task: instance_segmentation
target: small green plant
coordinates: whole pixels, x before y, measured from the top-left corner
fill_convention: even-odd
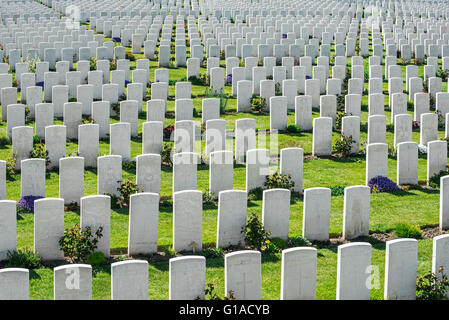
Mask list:
[[[273,254],[282,252],[283,249],[287,247],[287,241],[284,240],[280,238],[273,238],[271,239],[266,241],[264,247],[264,253],[271,254]]]
[[[28,56],[26,59],[26,61],[28,64],[28,69],[30,73],[36,73],[36,65],[39,61],[40,63],[40,58],[36,55],[33,57]]]
[[[307,239],[301,236],[295,236],[297,237],[290,238],[287,242],[287,246],[290,247],[295,247],[308,246],[312,246],[312,243]]]
[[[447,300],[447,293],[449,290],[449,280],[447,274],[444,274],[444,269],[441,265],[437,273],[442,275],[440,277],[434,273],[430,271],[423,276],[417,276],[416,293],[416,300]]]
[[[251,214],[246,227],[242,229],[242,233],[245,233],[245,244],[251,248],[257,250],[261,251],[267,240],[269,240],[270,232],[265,230],[257,214],[253,212]]]
[[[94,124],[95,122],[95,120],[91,117],[93,116],[83,116],[82,119],[82,124]]]
[[[263,247],[263,253],[268,254],[274,254],[282,252],[282,248],[280,247],[276,244],[270,240],[266,240]]]
[[[32,250],[28,248],[20,249],[16,251],[7,251],[7,267],[12,268],[18,268],[35,269],[41,267],[41,260],[39,256]]]
[[[219,296],[215,291],[215,287],[214,284],[210,283],[209,282],[206,286],[205,291],[205,299],[208,300],[222,300]]]
[[[28,122],[30,121],[30,115],[31,111],[28,106],[25,106],[25,121]]]
[[[166,257],[173,257],[177,255],[176,249],[175,251],[172,247],[168,246],[164,248],[164,253]]]
[[[161,200],[160,207],[168,208],[172,208],[173,206],[173,201],[171,200],[163,200],[162,202]]]
[[[295,125],[290,125],[288,126],[287,127],[287,132],[292,133],[299,134],[301,132],[301,128],[299,126]]]
[[[117,61],[116,59],[112,59],[110,62],[110,70],[112,71],[117,69]]]
[[[336,118],[336,129],[339,131],[341,131],[342,127],[342,123],[343,117],[347,116],[347,114],[345,112],[341,111],[337,111]]]
[[[408,61],[402,58],[398,58],[398,60],[397,64],[399,65],[406,66],[408,63]]]
[[[279,83],[275,83],[275,95],[278,96],[282,96],[281,84]]]
[[[438,120],[438,129],[440,130],[444,130],[445,126],[445,117],[440,110],[437,110],[435,113],[437,114]]]
[[[219,258],[223,257],[224,253],[223,249],[221,248],[205,248],[207,249],[203,249],[200,253],[200,255],[204,256],[206,259],[213,258]]]
[[[173,148],[174,144],[171,142],[167,143],[164,143],[163,148],[161,155],[161,159],[163,164],[167,166],[171,166],[173,165],[172,158]]]
[[[214,193],[207,190],[208,191],[204,192],[202,198],[203,204],[217,204],[218,202],[218,196]]]
[[[92,57],[90,61],[90,71],[92,71],[96,70],[96,67],[98,59],[96,57]]]
[[[32,150],[29,154],[29,158],[45,159],[46,167],[51,163],[47,150],[45,150],[45,144],[43,143],[38,143],[36,144],[35,144]]]
[[[337,185],[336,186],[332,186],[330,187],[331,191],[331,196],[339,196],[344,195],[344,192],[345,186]]]
[[[395,228],[394,231],[395,235],[400,238],[411,238],[420,239],[422,235],[421,229],[418,226],[406,223],[398,223]]]
[[[267,176],[265,181],[264,186],[267,189],[271,189],[280,188],[287,189],[291,190],[294,186],[294,181],[291,180],[291,176],[289,173],[288,175],[282,174],[282,175],[276,171],[276,172],[272,174]]]
[[[447,69],[442,69],[442,67],[440,66],[436,76],[441,78],[443,82],[447,81],[449,73]]]
[[[345,110],[345,95],[341,94],[342,95],[337,95],[337,111],[339,111],[341,112]],[[345,89],[341,90],[344,91],[344,90]]]
[[[137,165],[136,161],[123,161],[122,164],[122,169],[128,172],[134,172],[136,171],[136,167]]]
[[[86,259],[86,263],[92,265],[101,265],[106,260],[104,254],[101,252],[96,252],[92,254]]]
[[[120,102],[126,100],[127,98],[127,97],[125,93],[121,94],[118,98],[119,103]]]
[[[0,134],[0,147],[4,147],[11,144],[11,139],[6,135],[7,134],[3,132],[1,133]]]
[[[438,189],[440,188],[440,183],[441,177],[449,175],[449,170],[443,171],[445,170],[443,170],[438,173],[433,175],[430,179],[428,184],[433,188]]]
[[[111,109],[113,112],[114,114],[115,112],[116,117],[119,117],[120,115],[120,107],[118,103],[111,103]]]
[[[135,61],[136,59],[136,57],[130,52],[126,52],[125,55],[125,59],[129,60],[130,61]]]
[[[267,107],[267,104],[265,99],[259,96],[253,95],[251,99],[251,106],[253,111],[259,113],[261,113],[265,111]]]
[[[102,236],[103,227],[99,227],[93,234],[92,231],[92,227],[86,226],[83,231],[77,223],[73,228],[66,229],[63,236],[59,240],[59,245],[61,249],[64,253],[72,262],[79,261],[83,261],[91,255],[97,249],[97,245],[99,240]]]
[[[202,85],[206,86],[210,85],[210,77],[207,73],[203,73],[201,74],[200,75],[200,83],[202,83]]]
[[[15,153],[11,153],[11,155],[7,158],[6,163],[6,175],[8,179],[12,178],[12,176],[16,174],[16,165],[17,157]]]
[[[341,139],[337,140],[334,146],[334,152],[340,153],[343,157],[347,157],[350,155],[353,143],[357,142],[356,141],[352,139],[352,136],[347,136],[341,135]]]
[[[262,200],[263,196],[263,188],[259,187],[252,189],[248,192],[248,199],[249,201],[253,201]]]
[[[116,204],[121,208],[125,207],[129,207],[130,196],[138,192],[142,192],[145,191],[141,188],[138,188],[137,184],[129,178],[128,179],[121,183],[120,187],[116,190],[119,192],[120,196],[119,196]]]

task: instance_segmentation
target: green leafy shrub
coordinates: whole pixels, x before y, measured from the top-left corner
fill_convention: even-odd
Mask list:
[[[448,70],[444,69],[443,70],[441,66],[440,66],[438,71],[437,73],[437,77],[443,78],[442,79],[443,83],[444,82],[448,80],[448,74],[449,74]]]
[[[261,251],[266,242],[269,238],[270,232],[265,230],[257,214],[252,212],[245,229],[244,227],[241,232],[245,233],[245,244],[251,248],[257,250]]]
[[[82,119],[82,124],[94,124],[95,122],[95,120],[91,117],[93,116],[83,116]]]
[[[121,94],[118,98],[119,103],[120,102],[126,100],[127,98],[127,97],[125,93]]]
[[[29,154],[29,158],[45,159],[46,166],[48,166],[50,163],[51,162],[47,150],[45,150],[45,144],[43,143],[37,143],[39,144],[35,144],[32,150]]]
[[[6,175],[8,179],[12,178],[12,176],[16,174],[16,168],[15,170],[16,165],[17,157],[15,153],[11,153],[11,155],[7,158],[6,163]]]
[[[175,251],[172,247],[168,246],[164,248],[164,253],[166,257],[173,257],[177,255],[176,249]]]
[[[202,200],[203,204],[214,204],[218,203],[218,196],[214,193],[208,190],[202,194]]]
[[[12,268],[18,268],[35,269],[41,267],[41,261],[40,257],[36,254],[30,248],[20,249],[16,251],[7,251],[7,267]]]
[[[406,66],[408,64],[407,60],[403,59],[404,58],[399,58],[397,64],[397,65],[401,65]]]
[[[252,189],[248,192],[248,200],[251,201],[262,200],[263,196],[263,188],[259,187]]]
[[[92,57],[90,61],[90,71],[96,70],[96,66],[98,59],[96,57]]]
[[[301,128],[299,126],[295,125],[289,125],[288,127],[287,125],[287,130],[289,133],[293,133],[298,134],[301,132]]]
[[[116,59],[112,59],[110,62],[110,70],[112,71],[117,69],[117,61]]]
[[[439,275],[441,272],[441,277],[430,271],[423,276],[417,276],[416,293],[416,300],[447,300],[447,293],[449,290],[449,280],[447,274],[443,273],[444,269],[441,266],[438,271]]]
[[[308,246],[312,246],[312,243],[307,239],[301,236],[295,236],[297,237],[290,238],[287,242],[287,246],[290,247],[297,247]]]
[[[282,96],[282,91],[280,83],[275,83],[275,96]]]
[[[406,223],[398,223],[395,228],[394,231],[395,235],[400,238],[411,238],[420,239],[422,235],[421,229],[418,226]]]
[[[160,203],[160,207],[171,208],[173,207],[173,201],[171,200],[164,200]]]
[[[344,157],[348,157],[351,153],[352,146],[356,141],[352,139],[352,136],[347,136],[341,135],[341,139],[337,140],[334,146],[334,152],[339,153]]]
[[[167,166],[171,166],[173,165],[172,158],[173,148],[174,144],[171,142],[169,143],[164,143],[163,148],[161,155],[162,164]]]
[[[275,237],[277,238],[274,238],[270,239],[270,242],[274,244],[277,247],[281,249],[283,249],[287,247],[287,241],[284,240],[280,238]]]
[[[2,133],[1,135],[0,133],[0,147],[4,147],[11,144],[11,140],[7,135]]]
[[[265,99],[259,96],[253,95],[251,99],[251,107],[254,112],[256,112],[261,113],[265,111],[267,107],[267,104]]]
[[[27,106],[25,106],[25,122],[29,122],[30,121],[30,117],[31,111],[29,107]]]
[[[125,52],[125,59],[129,60],[130,61],[136,61],[136,57],[130,52]]]
[[[276,172],[272,174],[267,176],[265,181],[264,186],[267,189],[271,189],[280,188],[287,189],[291,190],[294,186],[294,181],[291,180],[291,175],[287,175],[283,174],[282,175],[276,171]]]
[[[344,111],[345,107],[345,95],[342,94],[337,96],[337,111]],[[345,89],[341,90],[344,91],[344,90]]]
[[[347,116],[347,114],[346,113],[342,111],[338,111],[336,115],[336,129],[340,131],[342,128],[342,121],[343,117]]]
[[[344,192],[345,186],[338,185],[329,187],[331,190],[331,196],[339,196],[344,195]]]
[[[205,248],[207,249],[203,249],[200,253],[200,255],[204,256],[206,259],[211,258],[219,258],[223,257],[224,253],[224,250],[221,248]]]
[[[207,73],[204,73],[200,74],[200,79],[199,79],[201,84],[205,86],[211,85],[210,84],[210,77]]]
[[[101,265],[106,260],[104,254],[101,252],[96,252],[92,254],[86,259],[86,263],[92,265]]]
[[[28,69],[30,73],[36,73],[36,66],[37,62],[40,62],[40,58],[36,55],[33,57],[28,56],[26,59],[26,61],[28,64]]]
[[[116,115],[116,117],[119,117],[120,115],[120,107],[118,103],[111,103],[111,109]]]
[[[429,182],[429,186],[436,189],[440,188],[440,183],[441,177],[449,175],[449,171],[447,170],[445,171],[443,170],[438,173],[433,175],[430,179]]]
[[[263,252],[266,254],[274,254],[282,252],[282,248],[278,247],[275,243],[271,242],[271,240],[266,240],[263,247]]]
[[[119,196],[116,204],[121,208],[125,207],[129,207],[130,196],[138,192],[143,192],[144,190],[140,188],[138,188],[137,184],[129,178],[128,179],[121,183],[120,187],[116,189],[119,191],[120,196]]]
[[[135,172],[136,170],[136,165],[137,165],[136,161],[123,161],[122,164],[122,169],[129,172]]]
[[[97,246],[99,240],[102,236],[103,227],[99,227],[93,235],[91,227],[86,226],[83,231],[77,223],[73,228],[66,229],[63,236],[59,240],[59,245],[61,249],[64,253],[72,262],[79,261],[83,261],[92,254],[93,254]]]

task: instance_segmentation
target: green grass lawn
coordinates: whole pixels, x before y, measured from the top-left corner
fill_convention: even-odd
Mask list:
[[[399,222],[407,222],[423,227],[439,225],[439,190],[421,189],[394,193],[371,194],[370,233],[391,232]],[[268,136],[267,144],[273,137],[278,139],[278,150],[289,147],[302,147],[305,154],[303,188],[365,185],[365,155],[348,158],[311,158],[312,144],[312,132],[302,132],[298,134],[279,133]],[[336,291],[337,252],[336,248],[318,248],[317,299],[335,299]],[[279,299],[281,282],[281,254],[262,256],[262,299]],[[128,239],[128,209],[113,210],[111,216],[111,250],[114,255],[126,255]],[[262,130],[269,129],[270,121],[269,114],[259,113],[236,113],[236,98],[231,97],[231,86],[227,85],[224,92],[228,97],[226,111],[220,118],[227,120],[227,130],[234,130],[236,119],[251,118],[256,119],[256,128]],[[168,299],[168,261],[149,263],[149,299]],[[52,265],[31,271],[31,299],[53,299],[53,274]],[[110,299],[110,264],[93,268],[93,299]],[[217,229],[217,206],[209,205],[203,209],[203,246],[215,246]],[[18,248],[33,248],[33,236],[34,220],[32,214],[19,214],[17,224]],[[159,216],[158,244],[161,248],[172,246],[172,208],[161,206]],[[373,242],[372,263],[379,268],[379,287],[372,290],[371,299],[383,299],[385,255],[385,243]],[[214,283],[219,294],[224,295],[224,258],[207,259],[206,283]],[[303,197],[293,197],[291,203],[289,237],[302,235]],[[343,196],[333,196],[331,202],[330,235],[337,238],[342,232]],[[418,273],[423,274],[431,269],[432,249],[432,239],[419,240],[419,254]],[[202,101],[207,95],[207,86],[192,85],[192,96],[197,114],[193,119],[201,124]],[[97,194],[97,170],[91,169],[84,172],[84,196]],[[161,197],[168,198],[172,196],[172,168],[163,166],[161,181]],[[52,171],[46,176],[46,197],[59,197],[59,174]],[[20,199],[20,174],[7,180],[7,199],[16,200]],[[362,100],[362,108],[360,142],[367,141],[368,97],[365,93]],[[169,85],[169,95],[165,125],[174,124],[175,84]],[[209,167],[203,164],[198,166],[198,189],[204,192],[208,190],[209,180]],[[245,190],[246,169],[242,164],[234,167],[234,189]],[[139,121],[139,137],[131,140],[131,158],[142,153],[141,132],[146,116],[140,116]],[[187,68],[169,68],[170,80],[185,81]],[[72,227],[80,221],[79,212],[66,211],[65,216],[65,228]],[[388,177],[396,182],[396,157],[389,157]],[[426,181],[426,157],[419,157],[419,181]],[[251,201],[248,205],[248,214],[255,212],[261,217],[262,201]],[[99,155],[109,155],[109,140],[100,141]],[[6,160],[11,154],[11,145],[0,148],[0,160]],[[154,71],[159,67],[157,61],[150,61],[150,81],[154,81]],[[385,99],[387,123],[390,124],[391,112],[387,93]],[[393,148],[393,131],[387,130],[386,138],[389,147]],[[135,172],[123,170],[123,179],[136,179]],[[73,142],[67,142],[67,156],[79,147]],[[294,124],[295,112],[288,112],[288,125]],[[0,122],[0,133],[6,134],[6,122]],[[419,142],[419,131],[413,131],[413,141]],[[340,139],[340,133],[333,132],[333,144]],[[368,72],[368,58],[364,58],[365,72]],[[131,60],[130,67],[131,71],[136,68],[136,62]],[[278,164],[273,160],[272,171],[278,170]],[[234,142],[231,138],[227,144],[232,151]],[[423,66],[419,66],[419,75],[423,77]],[[147,98],[151,98],[151,89],[147,87]],[[143,54],[135,54],[136,59],[145,58]],[[384,81],[384,91],[388,91],[388,82]],[[319,117],[319,111],[314,110],[313,117]],[[197,141],[198,147],[204,146],[204,142]],[[440,130],[439,137],[444,138],[444,131]],[[401,67],[405,80],[405,65]],[[446,81],[443,85],[443,91],[447,91]],[[146,100],[142,110],[146,113]],[[61,120],[55,120],[55,124],[62,124]],[[34,122],[29,122],[25,125],[34,126]],[[409,108],[409,113],[413,115],[413,108]],[[200,72],[205,73],[206,69],[202,67]],[[332,56],[336,55],[332,45]],[[348,57],[348,67],[352,63]],[[118,119],[111,119],[114,124]],[[366,80],[365,89],[369,86]]]

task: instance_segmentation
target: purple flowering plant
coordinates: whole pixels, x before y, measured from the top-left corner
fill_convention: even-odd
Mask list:
[[[37,196],[27,195],[29,196],[25,196],[21,197],[17,203],[17,212],[20,213],[34,213],[34,201],[40,199],[45,198],[41,196]]]
[[[226,76],[225,82],[228,83],[232,83],[232,74],[230,74]]]
[[[371,178],[368,183],[368,185],[373,193],[384,192],[395,192],[400,191],[400,189],[398,185],[387,177],[380,176],[376,176],[376,177]]]
[[[114,42],[121,42],[121,38],[119,37],[113,37],[111,40]]]

